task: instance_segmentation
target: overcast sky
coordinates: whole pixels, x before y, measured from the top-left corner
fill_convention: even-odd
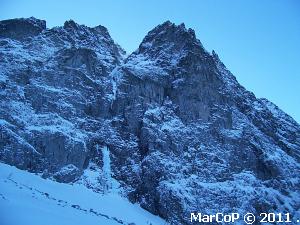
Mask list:
[[[149,1],[135,0],[118,0],[112,1],[90,0],[43,0],[0,0],[0,20],[4,19],[33,16],[47,21],[47,27],[60,26],[68,19],[72,19],[78,23],[90,26],[102,25],[107,27],[113,39],[117,42],[129,53],[135,50],[149,30],[167,20],[171,21],[177,24],[184,22],[188,28],[194,29],[198,38],[208,51],[215,50],[227,67],[237,78],[239,82],[258,97],[264,97],[272,101],[300,123],[300,0],[253,0],[249,1],[237,0],[224,1],[202,0],[179,1],[175,0],[153,0]]]

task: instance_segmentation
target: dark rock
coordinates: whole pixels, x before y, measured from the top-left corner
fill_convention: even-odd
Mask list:
[[[5,38],[10,38],[14,39],[21,40],[26,38],[35,36],[39,34],[44,30],[46,29],[46,21],[37,19],[33,17],[29,17],[31,18],[27,18],[13,19],[0,21],[0,37]]]
[[[68,164],[62,168],[57,172],[53,175],[53,177],[56,181],[64,183],[68,183],[73,182],[80,177],[81,173],[81,171],[75,166],[71,164]]]

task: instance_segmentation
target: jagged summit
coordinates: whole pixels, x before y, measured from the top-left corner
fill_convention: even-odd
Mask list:
[[[107,28],[101,25],[99,25],[92,28],[94,29],[94,30],[103,34],[108,35],[110,36],[109,32]]]
[[[79,25],[73,20],[72,19],[65,21],[65,22],[63,26],[65,29],[78,29]]]
[[[167,21],[157,26],[149,32],[148,33],[144,39],[145,40],[146,40],[150,37],[149,36],[158,34],[164,31],[169,32],[175,33],[178,35],[180,35],[189,34],[185,37],[189,37],[189,39],[194,40],[196,39],[195,32],[192,28],[187,29],[184,23],[177,25],[176,24],[169,21]],[[177,31],[178,33],[176,33]]]
[[[96,35],[104,37],[108,39],[111,39],[111,37],[109,33],[107,28],[101,25],[100,25],[93,27],[89,27],[85,25],[81,25],[77,23],[73,20],[67,20],[66,22],[65,20],[63,27],[64,29],[69,31],[71,32],[88,33],[86,34],[93,33]]]
[[[34,18],[35,17],[32,17],[28,18],[24,18],[12,19],[0,21],[0,37],[6,37],[15,39],[19,40],[23,39],[37,35],[46,29],[46,21]]]
[[[101,35],[107,38],[111,38],[110,34],[109,33],[107,28],[101,25],[100,25],[93,27],[92,28],[85,25],[81,25],[77,23],[73,20],[71,20],[73,19],[65,21],[65,22],[63,26],[64,29],[72,31],[76,30],[87,31],[91,31],[98,35]]]
[[[2,25],[3,24],[7,24],[6,25],[14,23],[23,23],[23,22],[33,25],[31,26],[36,26],[41,28],[42,29],[46,29],[46,21],[44,20],[38,19],[34,17],[30,17],[28,18],[19,18],[4,20],[0,21]]]
[[[168,21],[167,21],[160,25],[159,25],[149,32],[143,40],[138,49],[138,53],[144,53],[154,56],[152,57],[157,57],[157,51],[164,51],[170,53],[168,54],[173,54],[180,51],[190,51],[195,50],[198,48],[202,48],[202,44],[196,37],[194,30],[190,29],[186,29],[184,23],[177,25]]]
[[[119,46],[112,38],[107,28],[101,25],[93,27],[89,27],[85,25],[81,25],[72,20],[69,20],[64,23],[63,29],[67,31],[68,38],[74,39],[71,43],[76,46],[86,46],[102,55],[107,55],[103,59],[107,61],[116,60],[119,64],[124,58],[126,53],[124,49]]]
[[[138,49],[129,56],[125,61],[126,62],[125,67],[130,71],[135,70],[134,74],[138,77],[143,79],[150,77],[154,80],[165,83],[169,83],[176,78],[180,71],[185,70],[187,74],[189,69],[193,69],[190,67],[196,66],[195,62],[202,62],[203,65],[207,65],[212,62],[204,62],[211,58],[209,53],[204,49],[200,41],[196,37],[195,32],[191,29],[187,29],[184,24],[177,25],[169,21],[167,21],[160,25],[159,25],[150,31],[143,40]]]

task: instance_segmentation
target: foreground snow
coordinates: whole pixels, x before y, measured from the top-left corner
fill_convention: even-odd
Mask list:
[[[49,180],[45,180],[38,176],[5,164],[0,163],[0,220],[2,225],[50,225],[54,224],[59,225],[90,225],[103,225],[128,224],[133,223],[137,225],[150,224],[166,224],[166,222],[144,210],[137,205],[132,204],[126,199],[114,193],[104,195],[98,194],[83,186],[78,184],[72,185],[59,183]]]

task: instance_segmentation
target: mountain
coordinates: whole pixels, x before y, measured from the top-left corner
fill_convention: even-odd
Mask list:
[[[71,20],[66,22],[63,27],[46,28],[46,22],[34,18],[0,21],[0,84],[1,88],[0,129],[1,134],[0,149],[0,161],[23,170],[36,173],[45,178],[64,183],[80,183],[98,193],[106,194],[118,184],[117,192],[148,211],[163,218],[171,224],[193,224],[190,220],[191,211],[210,214],[220,212],[227,213],[238,212],[242,214],[249,212],[258,215],[263,212],[288,212],[296,218],[300,218],[300,125],[267,99],[260,99],[240,85],[214,52],[206,51],[192,29],[187,29],[184,24],[176,25],[168,21],[156,27],[148,33],[136,51],[126,57],[125,51],[113,41],[105,27],[99,26],[92,28],[78,24]],[[90,179],[86,174],[93,174],[94,179]]]

